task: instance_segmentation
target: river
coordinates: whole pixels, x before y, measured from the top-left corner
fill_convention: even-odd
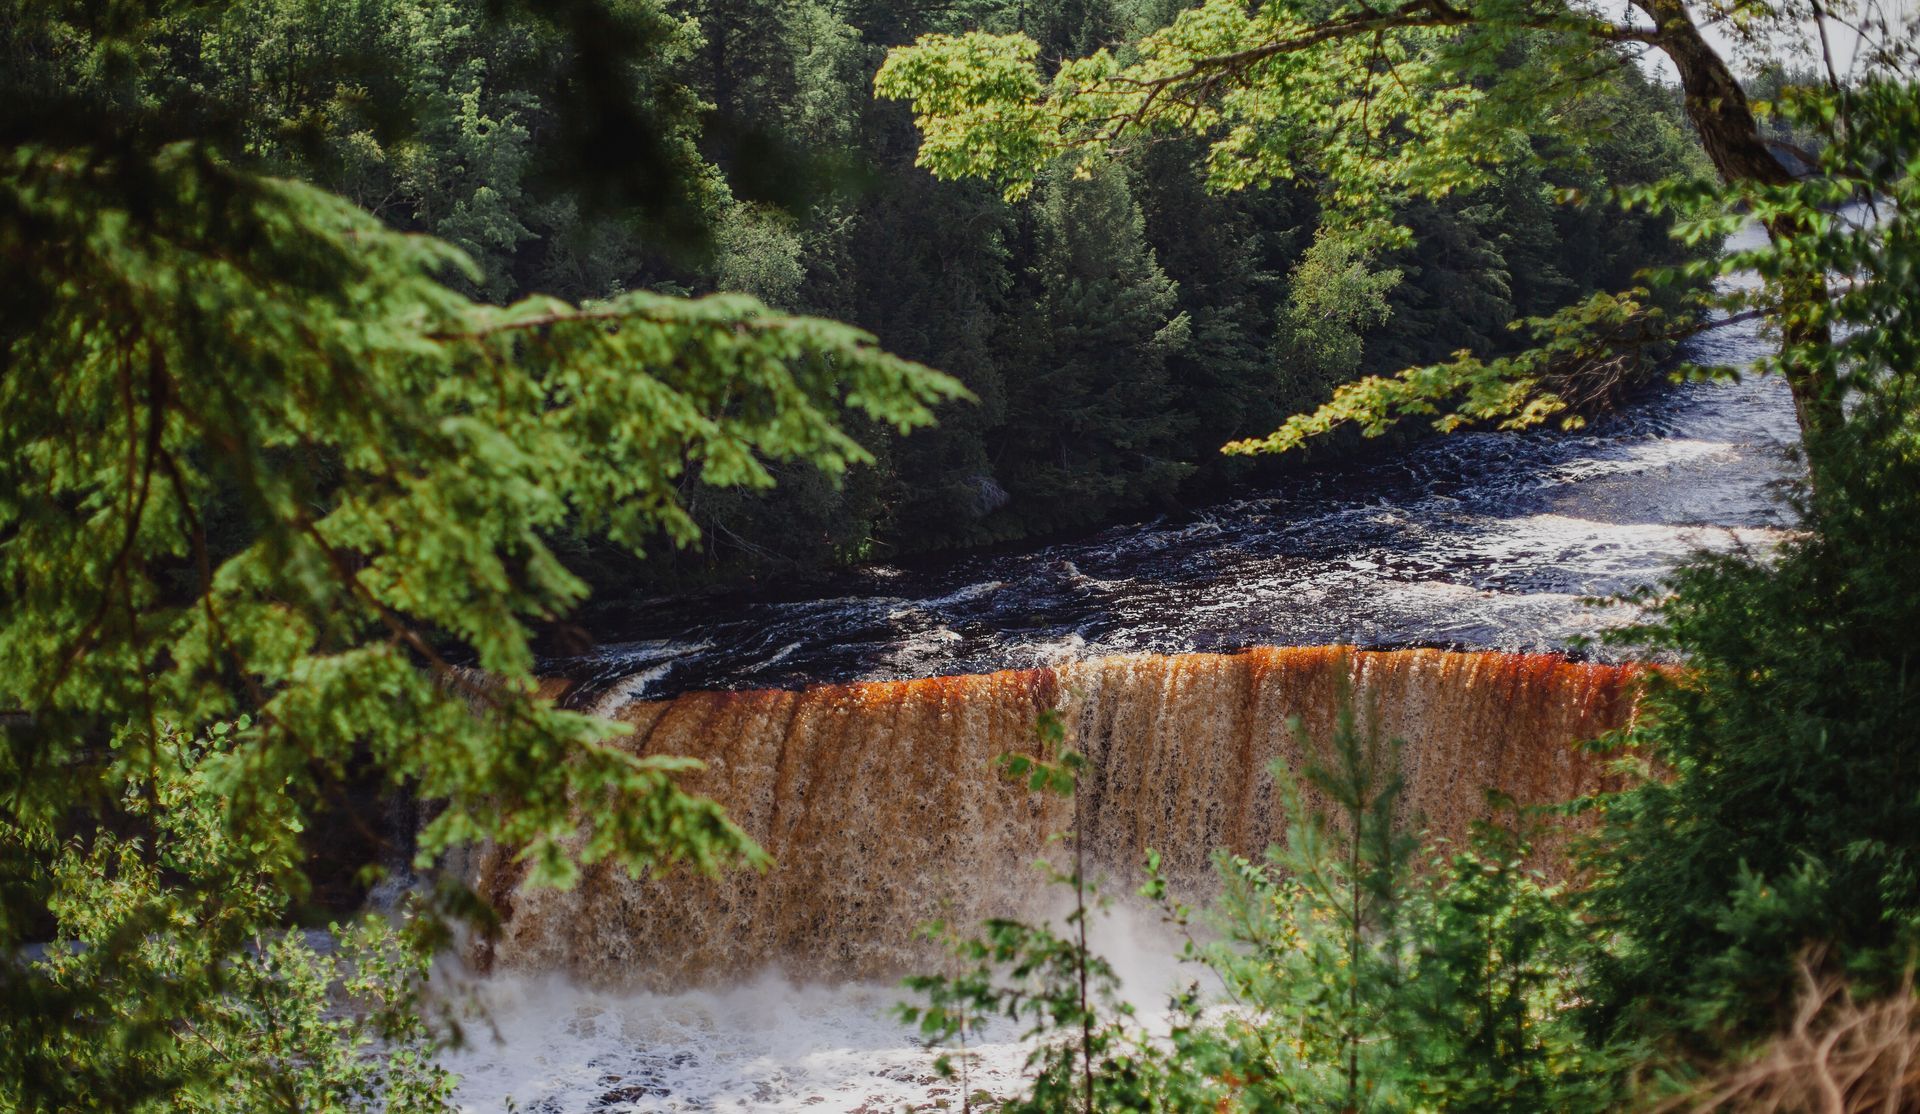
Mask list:
[[[1650,585],[1693,550],[1772,545],[1790,522],[1780,489],[1796,472],[1787,455],[1797,433],[1785,384],[1773,377],[1690,383],[1649,391],[1583,430],[1466,434],[1432,439],[1389,458],[1308,472],[1277,490],[1215,506],[1183,519],[1116,526],[1089,537],[1009,554],[960,558],[934,569],[874,565],[846,574],[828,594],[798,599],[739,598],[661,599],[634,608],[629,638],[548,667],[583,682],[574,699],[603,707],[695,689],[796,687],[819,682],[900,679],[1024,667],[1097,654],[1229,650],[1251,645],[1351,644],[1371,648],[1414,646],[1522,651],[1575,649],[1601,629],[1630,619],[1631,609],[1589,602]],[[1700,361],[1741,367],[1757,354],[1763,339],[1749,324],[1717,330],[1698,341]],[[1583,652],[1617,656],[1621,649],[1590,645]]]
[[[550,666],[582,682],[573,699],[602,708],[693,689],[780,687],[977,672],[1125,651],[1224,650],[1248,645],[1337,643],[1624,654],[1631,648],[1586,645],[1592,635],[1633,618],[1631,607],[1591,601],[1654,584],[1678,562],[1697,550],[1772,546],[1793,524],[1781,491],[1796,475],[1792,405],[1782,382],[1750,378],[1653,389],[1584,430],[1469,434],[1431,440],[1385,460],[1307,472],[1278,489],[1210,508],[1181,520],[1144,522],[1022,552],[960,558],[938,568],[867,567],[841,578],[830,593],[806,599],[746,597],[654,601],[637,609],[628,639]],[[876,984],[805,985],[802,972],[769,971],[746,985],[668,995],[589,991],[552,977],[497,975],[476,988],[497,1029],[475,1026],[470,1049],[450,1055],[467,1109],[544,1112],[791,1109],[876,1111],[959,1103],[960,1088],[933,1076],[932,1055],[886,1012],[898,992]],[[1155,926],[1123,917],[1101,929],[1144,1001],[1176,976],[1154,945]],[[1751,324],[1708,332],[1690,354],[1702,363],[1744,367],[1767,343]],[[970,1087],[1002,1092],[1016,1085],[1022,1051],[1014,1033],[990,1033]]]

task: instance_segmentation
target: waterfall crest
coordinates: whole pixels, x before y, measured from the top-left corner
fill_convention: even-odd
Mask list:
[[[486,964],[564,972],[593,983],[663,989],[742,976],[776,961],[801,978],[883,978],[930,966],[935,956],[916,928],[935,917],[963,926],[991,916],[1034,916],[1047,904],[1046,886],[1031,864],[1072,818],[1073,803],[1029,793],[993,772],[995,755],[1035,751],[1034,724],[1041,709],[1057,708],[1072,744],[1091,759],[1079,801],[1090,857],[1104,869],[1128,876],[1150,847],[1159,851],[1174,888],[1203,897],[1212,876],[1207,857],[1218,846],[1253,855],[1282,836],[1286,823],[1267,767],[1277,759],[1296,769],[1306,760],[1287,720],[1299,716],[1310,739],[1330,733],[1342,674],[1383,733],[1404,740],[1405,808],[1439,836],[1458,838],[1485,812],[1484,789],[1496,787],[1523,804],[1564,800],[1605,786],[1604,763],[1571,745],[1628,723],[1641,667],[1570,662],[1559,656],[1311,648],[1259,648],[1234,654],[1122,655],[1029,670],[780,691],[702,692],[623,705],[614,714],[636,728],[628,743],[637,753],[688,755],[708,764],[683,784],[718,801],[779,863],[768,873],[633,880],[614,868],[592,867],[573,891],[523,890],[509,853],[486,847],[473,860],[469,880],[503,912],[502,932],[478,956]]]

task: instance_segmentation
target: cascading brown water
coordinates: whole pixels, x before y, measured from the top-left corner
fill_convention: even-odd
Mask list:
[[[597,983],[659,987],[738,976],[775,962],[806,978],[886,977],[930,963],[932,955],[916,928],[936,916],[963,925],[994,915],[1033,915],[1045,902],[1045,883],[1030,864],[1071,820],[1071,803],[1028,792],[993,773],[995,755],[1035,751],[1034,724],[1042,708],[1058,708],[1073,744],[1091,759],[1080,802],[1089,855],[1104,869],[1126,872],[1154,847],[1176,886],[1201,893],[1214,847],[1253,854],[1281,837],[1286,823],[1267,767],[1276,758],[1297,769],[1305,758],[1287,720],[1299,715],[1310,739],[1328,736],[1343,674],[1385,735],[1404,739],[1405,805],[1438,835],[1457,837],[1485,810],[1483,790],[1495,786],[1522,803],[1562,800],[1602,787],[1604,763],[1571,745],[1624,724],[1632,713],[1634,667],[1572,663],[1558,656],[1305,648],[1206,654],[1116,656],[1033,670],[780,691],[697,693],[619,708],[640,753],[693,755],[709,765],[686,785],[717,800],[779,863],[767,874],[634,880],[613,869],[594,868],[573,891],[519,890],[509,855],[490,849],[477,860],[475,883],[502,906],[505,927],[484,958],[509,967],[565,971]]]
[[[1177,885],[1203,890],[1216,844],[1253,852],[1283,832],[1266,763],[1302,759],[1284,720],[1295,712],[1324,740],[1341,664],[1330,650],[1264,650],[1221,656],[1188,653],[1265,642],[1349,642],[1516,651],[1555,650],[1639,615],[1631,606],[1595,610],[1589,600],[1653,587],[1695,548],[1768,547],[1796,523],[1777,491],[1798,472],[1782,451],[1797,439],[1790,396],[1778,378],[1759,376],[1651,392],[1579,431],[1481,432],[1442,438],[1348,467],[1309,469],[1280,486],[1198,512],[1024,550],[852,569],[797,596],[777,590],[625,602],[606,613],[594,652],[546,666],[573,702],[634,721],[644,751],[695,754],[714,764],[691,785],[720,799],[783,864],[768,876],[638,883],[595,871],[574,894],[519,893],[506,855],[482,855],[469,873],[509,914],[488,958],[513,971],[485,982],[509,1046],[480,1048],[461,1062],[463,1100],[475,1108],[626,1109],[635,1090],[684,1109],[922,1109],[965,1102],[959,1089],[934,1078],[916,1034],[885,1017],[894,987],[845,977],[933,969],[939,957],[912,937],[921,920],[1057,912],[1060,899],[1029,866],[1072,812],[1001,782],[988,767],[994,754],[1030,748],[1037,710],[1057,705],[1094,763],[1077,799],[1096,861],[1125,869],[1150,845],[1163,853]],[[1568,747],[1631,716],[1633,670],[1536,656],[1365,653],[1346,662],[1388,733],[1404,736],[1408,799],[1437,832],[1458,836],[1492,784],[1523,801],[1561,800],[1604,784],[1603,764]],[[1152,923],[1122,915],[1093,925],[1143,1004],[1189,974],[1134,931]],[[1727,324],[1689,343],[1695,363],[1741,367],[1773,347],[1751,322]],[[1010,1035],[977,1064],[971,1084],[1003,1094],[1022,1089],[1027,1046]],[[785,692],[683,693],[893,680]],[[603,991],[539,974],[550,969],[614,985]],[[985,671],[1056,663],[1062,658],[1099,659],[1012,674]]]

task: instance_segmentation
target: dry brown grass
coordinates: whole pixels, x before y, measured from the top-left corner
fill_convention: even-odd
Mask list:
[[[1694,1091],[1657,1108],[1662,1111],[1723,1111],[1755,1114],[1920,1114],[1920,999],[1915,996],[1911,970],[1896,992],[1866,1003],[1856,1002],[1842,978],[1820,972],[1817,961],[1809,959],[1799,965],[1801,989],[1792,1025],[1766,1045],[1757,1057],[1714,1075]]]

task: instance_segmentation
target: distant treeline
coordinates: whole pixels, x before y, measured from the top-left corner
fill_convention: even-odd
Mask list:
[[[870,83],[886,49],[925,33],[979,27],[1031,34],[1049,57],[1078,55],[1166,23],[1180,6],[1173,0],[705,0],[652,9],[636,0],[651,60],[611,79],[640,83],[653,117],[642,133],[657,159],[694,173],[695,193],[641,209],[548,163],[544,146],[557,134],[623,143],[622,129],[571,115],[580,69],[559,64],[560,43],[490,0],[257,0],[212,21],[184,15],[169,64],[177,80],[253,106],[232,140],[236,155],[337,190],[399,228],[429,232],[466,248],[480,268],[474,292],[499,301],[539,291],[582,300],[630,289],[747,291],[780,308],[843,319],[872,331],[888,349],[959,376],[980,402],[948,406],[939,428],[902,438],[880,429],[862,433],[878,461],[837,489],[806,468],[781,468],[777,492],[690,491],[707,543],[698,553],[660,549],[640,566],[584,547],[576,556],[604,586],[658,587],[711,579],[799,574],[852,560],[1014,540],[1197,501],[1259,466],[1217,453],[1226,440],[1265,433],[1352,375],[1516,345],[1510,321],[1554,310],[1588,291],[1628,287],[1639,268],[1675,258],[1662,221],[1601,204],[1556,204],[1561,190],[1598,200],[1609,186],[1650,182],[1696,163],[1675,97],[1627,65],[1595,114],[1600,141],[1576,154],[1518,135],[1490,189],[1400,208],[1410,246],[1374,256],[1318,231],[1317,208],[1305,186],[1209,196],[1195,171],[1197,144],[1177,139],[1142,145],[1083,179],[1060,174],[1016,205],[979,183],[940,183],[912,164],[918,141],[905,105],[874,100]]]

